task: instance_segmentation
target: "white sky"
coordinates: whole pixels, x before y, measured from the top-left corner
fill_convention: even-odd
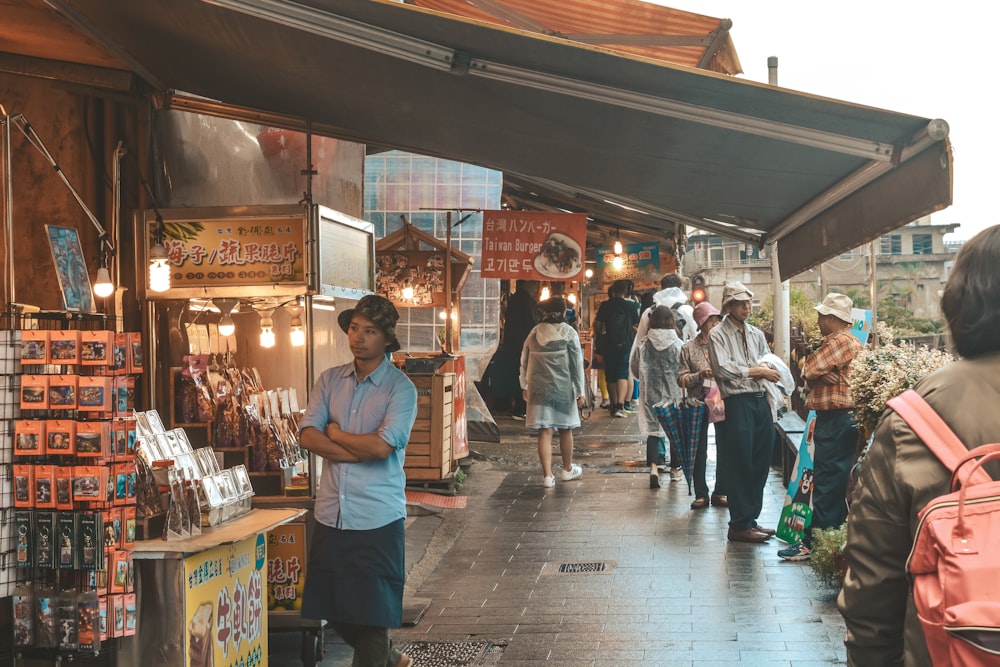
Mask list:
[[[778,56],[778,82],[781,87],[898,112],[948,121],[954,156],[954,204],[931,216],[934,224],[961,224],[950,238],[965,239],[1000,221],[993,195],[1000,188],[992,166],[1000,154],[1000,133],[993,126],[998,125],[993,63],[997,38],[994,29],[1000,25],[1000,3],[959,0],[931,2],[927,0],[841,0],[837,3],[802,0],[647,0],[653,3],[733,21],[731,35],[744,71],[741,78],[767,83],[767,56]]]

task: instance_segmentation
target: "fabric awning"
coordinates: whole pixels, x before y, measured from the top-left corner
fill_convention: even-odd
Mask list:
[[[628,207],[652,228],[671,234],[678,223],[778,246],[782,277],[789,277],[841,252],[951,203],[952,158],[945,123],[814,96],[500,26],[394,3],[368,0],[171,0],[47,0],[158,89],[182,91],[223,103],[175,97],[175,106],[209,112],[243,107],[310,121],[318,131],[348,139],[478,164],[546,184],[572,200],[594,200]]]

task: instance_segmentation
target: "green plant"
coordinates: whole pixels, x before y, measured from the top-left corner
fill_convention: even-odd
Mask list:
[[[789,293],[789,321],[800,328],[804,336],[809,342],[811,349],[817,349],[822,340],[818,325],[817,314],[814,308],[815,302],[800,288],[792,286]],[[773,297],[770,293],[764,299],[759,308],[755,309],[748,321],[753,325],[759,327],[773,320]]]
[[[880,342],[876,349],[865,348],[854,360],[851,366],[848,381],[856,406],[854,410],[856,423],[866,439],[873,433],[887,401],[911,387],[923,377],[952,361],[953,357],[947,353],[912,344],[891,342],[895,336],[895,330],[880,322],[875,330]]]
[[[846,522],[839,527],[813,530],[813,539],[810,551],[810,565],[822,580],[828,584],[838,584],[842,582],[846,565],[843,554],[843,549],[847,536],[847,526]]]
[[[460,467],[455,471],[453,480],[452,485],[453,490],[456,494],[461,492],[462,488],[467,477],[467,475],[463,469]]]

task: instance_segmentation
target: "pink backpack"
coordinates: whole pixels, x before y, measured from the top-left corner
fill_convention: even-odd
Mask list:
[[[887,404],[907,422],[918,436],[952,473],[951,493],[934,498],[920,512],[914,543],[906,566],[913,583],[914,601],[933,664],[972,667],[1000,665],[1000,482],[992,480],[981,466],[987,461],[1000,459],[1000,444],[988,444],[969,451],[926,401],[910,389]]]

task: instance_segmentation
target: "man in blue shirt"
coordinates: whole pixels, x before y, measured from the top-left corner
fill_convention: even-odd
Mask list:
[[[387,629],[401,626],[404,577],[404,522],[406,518],[404,452],[417,412],[417,390],[411,381],[387,360],[387,353],[400,349],[394,328],[399,316],[391,301],[372,294],[338,315],[338,324],[347,334],[354,362],[326,370],[316,383],[300,428],[301,446],[324,459],[314,512],[317,525],[312,537],[307,572],[308,580],[301,613],[303,618],[325,619],[355,652],[353,663],[356,667],[410,667],[412,660],[394,648]]]

